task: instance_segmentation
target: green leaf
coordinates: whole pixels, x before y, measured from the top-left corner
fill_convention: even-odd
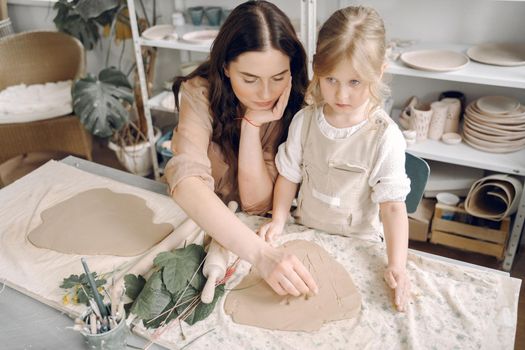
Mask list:
[[[95,18],[99,16],[106,11],[111,10],[119,5],[119,0],[79,0],[75,8],[78,12],[82,18],[87,19]]]
[[[60,288],[67,289],[73,288],[76,285],[80,283],[80,279],[78,275],[75,275],[73,274],[68,277],[63,279],[63,281],[61,285],[60,284]]]
[[[98,79],[92,76],[88,76],[75,82],[72,93],[75,114],[79,116],[80,120],[89,131],[93,134],[100,137],[109,137],[122,128],[129,121],[129,114],[123,104],[126,101],[131,104],[134,99],[131,87],[125,75],[120,71],[113,67],[102,70],[100,73]]]
[[[217,302],[224,293],[224,286],[223,284],[216,287],[215,290],[214,298],[211,303],[207,304],[200,302],[199,303],[193,313],[188,316],[184,321],[190,325],[192,325],[199,321],[204,319],[209,316],[214,309]]]
[[[142,290],[146,283],[146,281],[143,276],[140,275],[136,276],[132,274],[128,274],[124,276],[125,286],[125,293],[130,299],[135,300],[138,296]]]
[[[178,315],[178,314],[175,309],[171,313],[167,310],[170,310],[175,305],[173,301],[170,301],[170,302],[163,311],[158,314],[162,314],[164,315],[153,320],[153,318],[148,320],[144,320],[144,325],[148,328],[158,328],[164,320],[166,324],[173,319],[175,319]]]
[[[99,29],[95,21],[82,18],[75,8],[78,0],[70,2],[66,0],[60,0],[55,3],[53,8],[57,10],[57,14],[53,20],[58,30],[71,35],[80,40],[84,46],[86,50],[92,50],[100,38]]]
[[[171,294],[175,294],[179,291],[184,289],[194,274],[199,268],[199,266],[204,258],[205,254],[203,247],[199,245],[191,244],[185,248],[177,249],[173,252],[173,258],[168,260],[166,256],[162,257],[162,263],[164,263],[163,274],[163,280],[168,290]],[[193,287],[199,290],[203,288],[205,282],[205,278],[200,271],[194,278],[191,283]]]
[[[135,301],[131,309],[131,312],[143,320],[147,320],[153,318],[162,312],[170,302],[171,296],[163,284],[160,271],[157,271],[151,275],[144,287]]]
[[[159,267],[164,267],[170,264],[175,260],[176,260],[176,256],[173,252],[169,251],[165,252],[162,252],[157,255],[154,260],[154,264]]]

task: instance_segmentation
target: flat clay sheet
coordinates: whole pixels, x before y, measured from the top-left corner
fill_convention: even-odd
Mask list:
[[[28,235],[28,240],[37,247],[49,249],[68,254],[128,256],[135,256],[145,252],[164,239],[167,235],[173,231],[173,225],[166,223],[153,223],[153,212],[146,204],[145,200],[133,194],[117,193],[105,188],[97,188],[79,193],[45,210],[41,214],[42,223],[31,231]]]
[[[100,274],[118,270],[122,273],[134,269],[144,255],[155,251],[157,247],[169,239],[171,247],[176,248],[192,243],[202,244],[202,231],[194,223],[183,225],[189,221],[187,216],[170,197],[125,184],[111,179],[95,175],[56,161],[51,161],[10,185],[0,190],[0,202],[2,206],[0,212],[0,285],[5,282],[9,286],[61,311],[74,315],[80,315],[85,309],[84,305],[62,304],[64,290],[59,287],[63,279],[72,274],[81,275],[84,271],[79,258],[85,257],[92,272]],[[60,205],[84,192],[104,187],[115,193],[140,199],[152,213],[152,223],[157,224],[166,224],[176,229],[159,243],[141,254],[129,256],[78,254],[67,254],[51,249],[37,247],[27,239],[27,234],[43,224],[41,214],[48,209]],[[122,239],[119,245],[127,244]]]
[[[315,243],[303,240],[294,240],[284,244],[280,249],[295,255],[299,258],[312,275],[319,287],[318,295],[286,296],[281,296],[275,293],[267,283],[263,281],[255,269],[251,269],[250,273],[227,295],[224,306],[225,312],[233,317],[234,322],[254,326],[275,330],[298,331],[307,331],[311,332],[319,330],[323,324],[332,321],[355,318],[361,309],[361,296],[347,271],[321,247]]]

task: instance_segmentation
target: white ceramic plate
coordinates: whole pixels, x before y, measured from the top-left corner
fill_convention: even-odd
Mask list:
[[[177,40],[178,36],[174,29],[176,28],[171,25],[158,25],[151,27],[146,30],[142,33],[142,37],[146,39],[153,40]]]
[[[513,112],[517,110],[520,106],[520,102],[513,98],[505,96],[486,96],[478,99],[476,103],[477,107],[483,112],[491,114],[501,114]]]
[[[458,70],[466,66],[469,62],[469,58],[463,54],[454,51],[444,50],[419,50],[417,51],[411,51],[403,53],[400,58],[405,64],[413,68],[417,69],[442,72]]]
[[[471,47],[467,51],[467,55],[473,60],[486,64],[504,66],[516,66],[525,65],[525,45],[515,44],[493,44],[487,43]]]
[[[185,33],[182,37],[182,40],[191,43],[203,45],[211,45],[211,44],[217,35],[218,34],[218,30],[200,30],[202,31],[197,31]]]
[[[513,146],[509,146],[497,147],[493,145],[489,146],[488,147],[477,144],[469,139],[469,137],[464,135],[464,141],[471,146],[482,151],[484,151],[490,153],[509,153],[518,151],[524,148],[525,148],[525,146],[521,145]]]

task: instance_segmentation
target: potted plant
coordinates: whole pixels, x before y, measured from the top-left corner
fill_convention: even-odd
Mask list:
[[[142,106],[142,102],[135,64],[125,74],[121,69],[120,59],[117,68],[109,65],[109,56],[112,41],[122,42],[122,53],[127,39],[131,38],[128,9],[124,0],[59,0],[54,6],[57,12],[54,22],[58,29],[76,37],[82,42],[86,50],[92,50],[101,38],[101,28],[104,36],[109,37],[105,66],[97,76],[89,75],[74,82],[72,90],[73,106],[75,113],[86,128],[96,137],[109,138],[108,147],[114,151],[122,165],[131,172],[143,176],[147,175],[151,172],[152,164],[150,146],[147,136],[148,129]],[[152,76],[156,55],[156,49],[149,49],[142,52],[148,74]],[[141,32],[150,25],[146,16],[138,21]],[[134,88],[129,81],[128,76],[134,72]]]

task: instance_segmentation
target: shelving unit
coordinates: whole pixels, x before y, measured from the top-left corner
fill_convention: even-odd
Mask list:
[[[434,72],[418,70],[405,66],[401,60],[397,59],[396,61],[390,61],[386,72],[391,74],[423,78],[462,82],[476,84],[525,89],[525,70],[522,66],[512,67],[502,67],[483,64],[470,60],[467,66],[457,71],[443,72]],[[465,54],[470,45],[448,44],[419,43],[403,49],[407,51],[430,49],[440,49],[453,51]]]
[[[522,176],[522,180],[525,185],[525,149],[513,153],[499,154],[480,151],[464,143],[449,145],[439,141],[427,140],[424,142],[411,145],[406,149],[410,153],[425,159],[514,175]],[[473,84],[525,89],[525,71],[522,66],[514,67],[502,67],[483,64],[471,60],[467,66],[460,70],[448,72],[431,72],[414,69],[406,66],[399,60],[389,62],[387,72],[391,74],[420,78],[471,83]],[[503,270],[510,271],[520,240],[524,226],[525,218],[525,190],[521,196],[518,208],[512,228],[503,263]],[[445,49],[465,53],[469,46],[463,45],[426,43],[414,45],[404,50],[435,49]],[[392,113],[394,120],[399,116],[400,110],[396,109]]]

